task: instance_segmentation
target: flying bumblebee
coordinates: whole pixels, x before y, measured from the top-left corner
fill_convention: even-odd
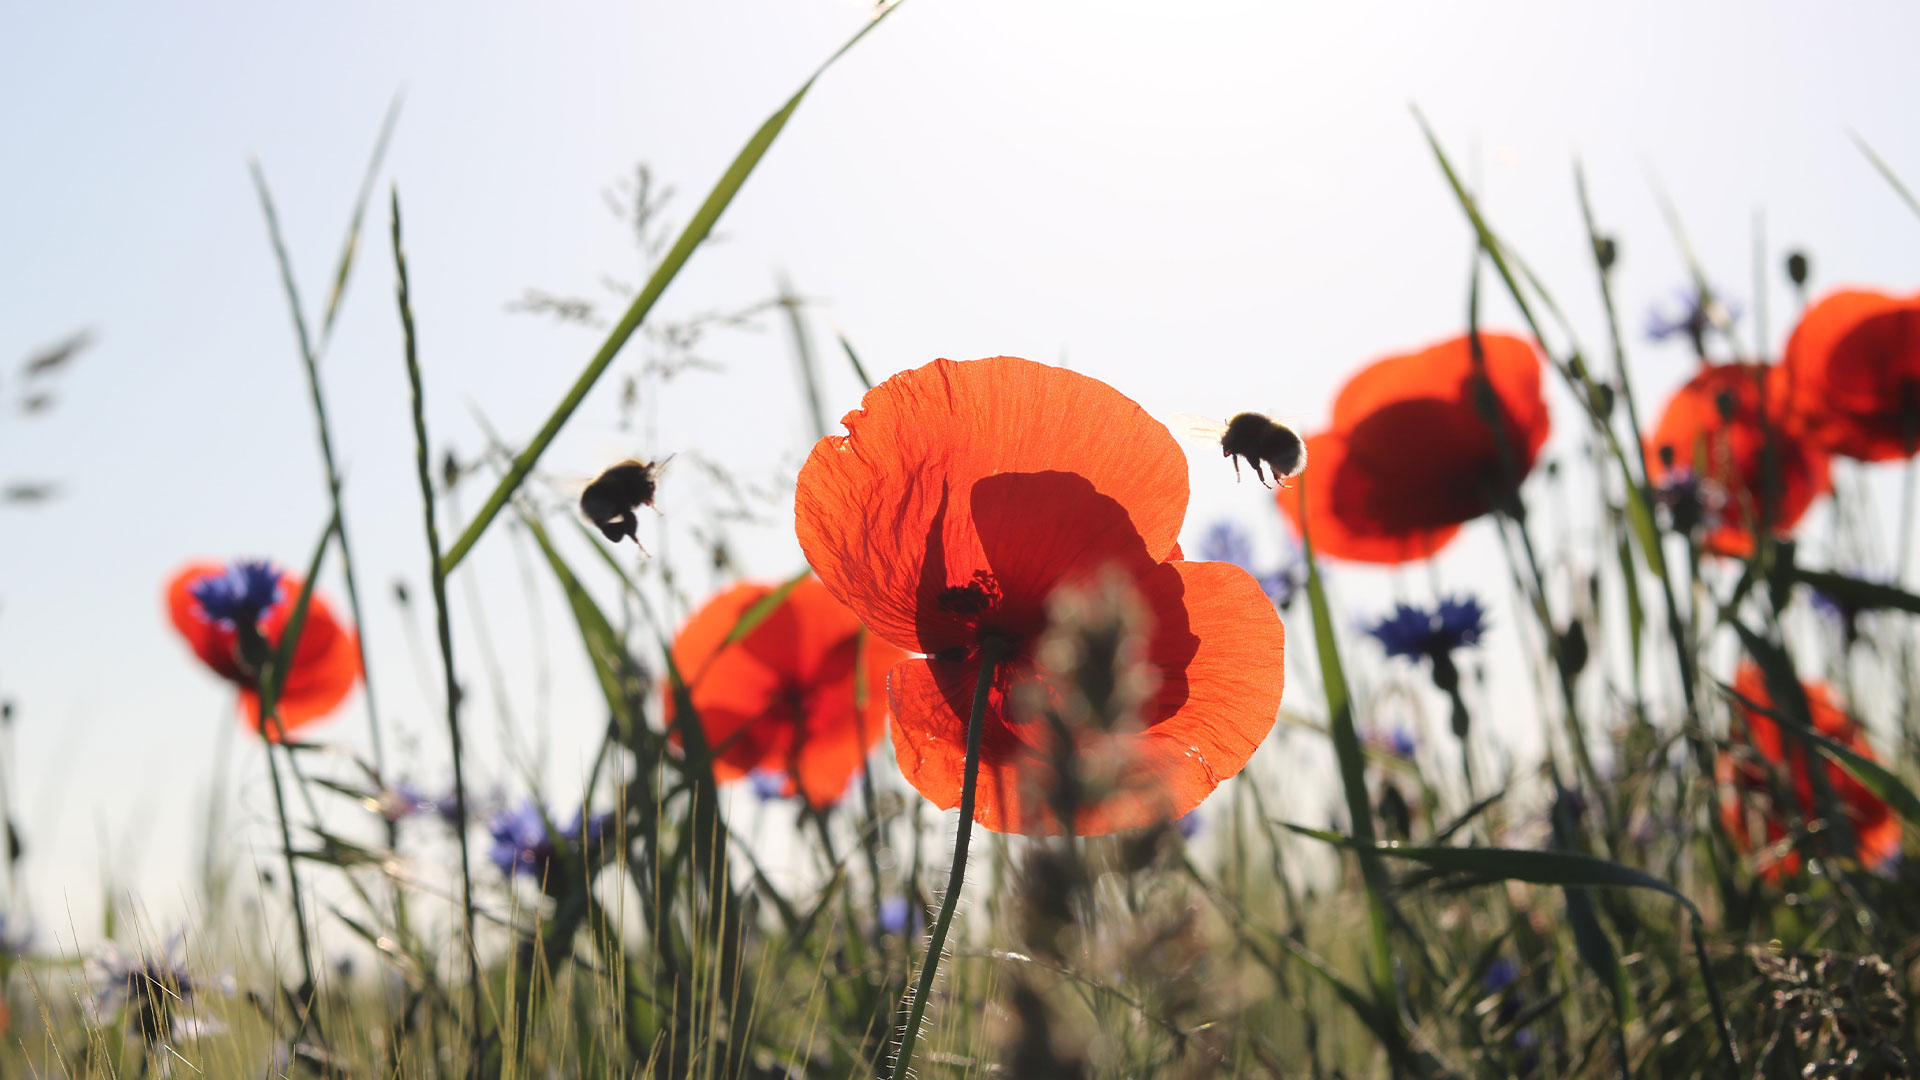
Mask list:
[[[628,459],[606,469],[582,490],[579,503],[582,514],[603,533],[610,542],[617,543],[623,538],[634,540],[637,546],[638,507],[652,505],[657,489],[659,473],[665,462],[644,462]]]
[[[1188,414],[1178,414],[1171,418],[1170,427],[1187,436],[1220,445],[1223,457],[1233,458],[1237,478],[1240,473],[1240,462],[1243,458],[1254,468],[1257,479],[1271,487],[1262,467],[1271,472],[1272,480],[1278,482],[1298,475],[1306,466],[1307,454],[1304,441],[1293,427],[1259,413],[1243,412],[1224,423]]]

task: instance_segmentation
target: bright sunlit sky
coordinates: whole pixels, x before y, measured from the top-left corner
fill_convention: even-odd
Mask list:
[[[230,691],[195,663],[164,621],[161,584],[185,558],[250,554],[303,563],[327,514],[318,451],[288,316],[245,165],[256,154],[272,182],[311,319],[316,318],[376,128],[396,91],[404,105],[333,347],[323,364],[367,602],[374,675],[401,769],[433,786],[445,772],[445,737],[389,589],[400,576],[424,599],[426,566],[386,229],[385,182],[400,188],[435,441],[470,455],[481,446],[477,409],[511,442],[530,436],[593,352],[603,332],[506,310],[530,287],[608,302],[604,278],[637,281],[637,253],[602,195],[642,160],[679,191],[665,214],[681,223],[749,135],[867,15],[848,1],[331,4],[144,3],[25,5],[0,16],[0,399],[0,481],[56,480],[57,502],[0,510],[0,692],[17,706],[5,770],[29,852],[24,906],[43,924],[91,938],[105,884],[138,888],[159,920],[187,902],[219,733],[234,724]],[[1748,312],[1740,329],[1753,341],[1755,213],[1764,212],[1773,343],[1792,315],[1777,259],[1791,245],[1811,251],[1817,283],[1915,287],[1920,226],[1848,140],[1855,130],[1911,180],[1920,180],[1920,130],[1911,122],[1920,10],[1901,4],[1327,4],[1081,0],[912,0],[824,77],[658,311],[667,320],[762,300],[782,273],[811,299],[831,418],[855,406],[860,389],[830,336],[842,329],[877,376],[932,360],[1008,353],[1071,366],[1108,381],[1158,414],[1262,410],[1316,424],[1343,375],[1366,360],[1461,332],[1470,239],[1408,107],[1417,103],[1598,356],[1605,339],[1571,175],[1583,159],[1602,226],[1620,237],[1619,287],[1638,385],[1653,405],[1690,371],[1686,346],[1647,344],[1638,328],[1687,278],[1655,193],[1668,191],[1710,276]],[[704,455],[759,483],[787,483],[811,441],[783,325],[764,319],[758,330],[717,334],[702,352],[726,369],[678,376],[654,403],[655,438],[617,430],[619,379],[641,361],[637,345],[598,388],[545,462],[556,473],[588,474],[624,453]],[[539,619],[529,619],[510,537],[496,529],[470,562],[527,742],[548,744],[543,786],[573,798],[602,722],[572,631],[545,580]],[[1538,727],[1490,526],[1478,525],[1441,560],[1445,583],[1493,591],[1493,739],[1526,757]],[[1222,516],[1245,522],[1271,557],[1284,536],[1267,493],[1198,447],[1187,542]],[[29,420],[14,412],[18,367],[33,351],[88,326],[98,342],[55,382],[57,408]],[[510,779],[461,587],[456,621],[482,777]],[[270,851],[258,747],[238,741],[231,846],[244,860]],[[1352,619],[1430,588],[1425,575],[1341,570],[1334,583]],[[783,579],[801,566],[788,520],[735,535],[745,571]],[[683,466],[661,496],[664,518],[709,499],[702,472]],[[314,736],[364,749],[366,722],[357,698]],[[535,674],[545,656],[554,671],[549,726],[534,730]],[[1290,702],[1311,711],[1311,671],[1290,664]],[[697,591],[708,578],[683,541],[677,550]],[[1555,390],[1563,436],[1574,430],[1571,401]],[[1488,322],[1519,325],[1496,293]],[[345,608],[336,564],[322,586]]]

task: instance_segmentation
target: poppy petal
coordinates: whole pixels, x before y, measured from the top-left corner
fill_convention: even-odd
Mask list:
[[[1762,394],[1773,374],[1768,364],[1725,364],[1705,367],[1670,398],[1648,443],[1647,463],[1651,481],[1658,486],[1683,469],[1710,480],[1729,496],[1718,526],[1707,538],[1708,549],[1718,554],[1743,558],[1753,550],[1753,530],[1766,511],[1769,441],[1773,455],[1772,472],[1777,484],[1772,512],[1775,533],[1786,535],[1818,497],[1829,489],[1828,456],[1779,424],[1769,425],[1761,421]]]
[[[1251,575],[1231,564],[1175,562],[1158,565],[1135,582],[1155,619],[1148,661],[1159,670],[1160,684],[1142,731],[1106,737],[1120,741],[1125,766],[1116,793],[1079,811],[1075,832],[1096,835],[1172,820],[1193,809],[1225,779],[1237,774],[1273,727],[1283,687],[1284,630],[1271,602]],[[946,660],[910,659],[894,667],[889,683],[898,764],[915,788],[943,810],[958,805],[962,788],[967,718],[980,670],[977,658]],[[1050,808],[1032,792],[1047,790],[1051,764],[1006,721],[1006,705],[1012,686],[1035,677],[1030,664],[1018,660],[1001,671],[989,699],[976,792],[975,821],[994,832],[1059,832]]]
[[[1784,402],[1791,424],[1831,453],[1862,460],[1891,460],[1911,456],[1920,437],[1920,339],[1920,298],[1903,299],[1867,290],[1844,290],[1828,295],[1808,309],[1794,329],[1774,377],[1778,396]]]
[[[1276,491],[1277,503],[1297,533],[1308,537],[1315,554],[1351,561],[1385,564],[1396,564],[1432,557],[1448,544],[1460,531],[1459,523],[1410,528],[1383,521],[1369,512],[1370,506],[1391,502],[1390,492],[1383,497],[1378,475],[1361,467],[1348,465],[1349,449],[1347,439],[1338,433],[1326,433],[1306,439],[1311,466],[1291,487]]]
[[[796,530],[803,550],[825,586],[877,634],[901,648],[932,653],[962,645],[972,636],[969,616],[995,586],[1002,594],[1041,603],[1040,581],[1092,551],[1139,543],[1150,561],[1165,558],[1176,540],[1188,499],[1186,458],[1168,430],[1123,394],[1087,376],[1010,356],[960,363],[943,359],[890,378],[863,397],[862,407],[843,419],[849,434],[820,440],[801,471],[796,492]],[[990,566],[983,545],[976,486],[1000,474],[1077,475],[1123,510],[1125,525],[1114,537],[1071,527],[1062,515],[1019,512],[1033,524],[1029,558]],[[995,573],[1021,579],[1014,589],[988,581]],[[1022,481],[1030,495],[1050,481]],[[943,594],[971,588],[982,594],[975,598]],[[1058,529],[1042,528],[1037,519],[1062,520]]]
[[[167,592],[169,616],[174,627],[203,664],[226,680],[240,682],[241,676],[234,659],[235,636],[232,631],[203,617],[200,612],[199,602],[192,593],[193,586],[204,579],[224,574],[227,568],[222,564],[201,561],[188,564],[169,581]]]
[[[763,769],[781,774],[817,808],[828,807],[841,796],[886,727],[885,672],[905,654],[865,633],[853,613],[831,596],[819,581],[810,577],[794,585],[783,602],[739,641],[725,644],[744,614],[775,591],[772,585],[741,583],[721,592],[699,610],[677,636],[672,650],[677,668],[690,684],[689,692],[714,757],[715,778],[727,782]],[[671,726],[676,707],[669,690],[664,701],[670,741],[678,745],[678,728]],[[855,668],[866,680],[865,708],[855,707]]]

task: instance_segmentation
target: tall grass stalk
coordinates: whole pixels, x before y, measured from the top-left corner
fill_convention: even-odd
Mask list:
[[[464,769],[465,756],[459,714],[459,688],[455,672],[445,568],[442,561],[430,461],[430,448],[424,412],[424,389],[417,353],[417,342],[402,233],[402,221],[397,187],[391,193],[391,239],[396,271],[396,298],[403,331],[405,364],[411,390],[411,410],[416,446],[415,457],[430,561],[429,570],[435,606],[437,636],[444,675],[442,688],[451,750],[461,878],[462,948],[467,961],[469,981],[469,1018],[471,1069],[479,1070],[484,1051],[487,1027],[482,1021],[482,980],[475,929],[475,914],[469,834],[469,810]]]

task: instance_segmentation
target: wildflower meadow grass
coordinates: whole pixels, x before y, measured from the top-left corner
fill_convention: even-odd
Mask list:
[[[1910,566],[1920,454],[1920,299],[1889,288],[1815,289],[1807,254],[1763,253],[1756,280],[1796,300],[1783,346],[1739,337],[1741,305],[1701,274],[1644,320],[1618,306],[1612,282],[1622,246],[1576,173],[1590,276],[1542,281],[1429,130],[1435,172],[1476,239],[1458,322],[1341,362],[1348,375],[1318,429],[1223,416],[1197,464],[1242,472],[1242,518],[1191,520],[1189,457],[1161,405],[1064,366],[1009,356],[957,359],[816,353],[796,328],[797,410],[820,438],[791,479],[794,559],[786,577],[738,581],[722,529],[695,551],[649,544],[658,491],[736,481],[687,454],[606,459],[596,478],[561,478],[543,456],[643,330],[691,367],[701,332],[732,320],[806,318],[800,298],[658,326],[654,308],[834,61],[889,15],[885,8],[761,125],[677,234],[653,235],[646,171],[629,194],[650,273],[541,426],[455,449],[428,427],[432,338],[416,327],[403,189],[378,185],[394,118],[383,126],[323,302],[297,287],[265,171],[254,169],[318,434],[329,510],[300,552],[180,553],[178,574],[153,586],[189,663],[233,690],[236,770],[252,770],[272,799],[273,857],[248,881],[217,869],[232,826],[208,814],[208,866],[183,927],[109,902],[104,947],[79,955],[53,912],[0,912],[0,1076],[649,1077],[1906,1077],[1914,1071],[1920,964],[1920,871],[1902,853],[1920,809]],[[484,545],[514,544],[529,587],[562,597],[570,622],[541,631],[593,681],[598,746],[577,790],[475,772],[469,748],[502,669],[451,611]],[[358,572],[323,357],[349,279],[382,279],[399,324],[389,360],[410,386],[418,502],[386,509],[421,529],[431,560],[391,592]],[[385,651],[412,653],[451,767],[423,776],[388,729],[371,675]],[[1666,402],[1637,397],[1623,359],[1644,335],[1690,344],[1697,372]],[[1505,560],[1482,580],[1441,579],[1434,558],[1467,529],[1496,535]],[[1401,567],[1393,605],[1361,611],[1337,603],[1339,576],[1356,566]],[[1496,637],[1521,642],[1532,701],[1490,692],[1482,653]],[[365,611],[389,598],[432,628],[412,643],[367,640]],[[816,391],[827,364],[858,376],[866,396],[836,424]],[[1898,472],[1897,534],[1876,536],[1869,475]],[[1555,299],[1585,289],[1603,298],[1605,325],[1574,326]],[[1511,754],[1502,729],[1531,716],[1543,727],[1538,758]],[[1498,294],[1522,325],[1481,326],[1482,299]],[[1272,525],[1292,538],[1280,555],[1258,553],[1252,531]],[[525,308],[580,322],[563,300],[529,292]],[[623,392],[673,400],[660,368]]]

